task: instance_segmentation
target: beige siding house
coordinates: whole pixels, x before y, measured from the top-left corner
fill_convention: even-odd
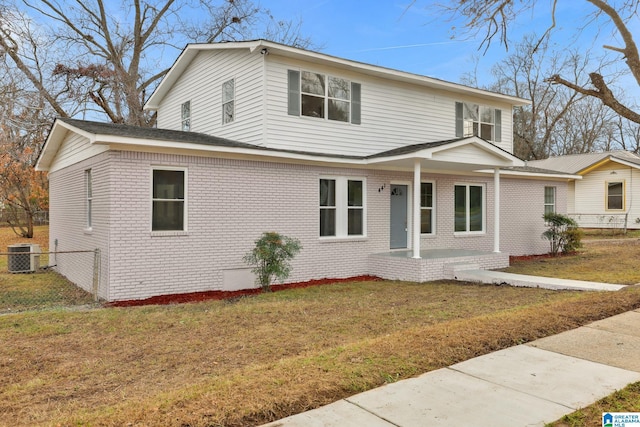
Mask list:
[[[587,228],[620,228],[635,229],[640,228],[640,156],[630,152],[620,150],[607,152],[559,156],[537,161],[530,161],[529,165],[558,171],[578,176],[581,178],[569,182],[568,189],[567,210],[569,215],[575,219],[580,226]]]
[[[157,129],[66,119],[56,119],[36,167],[50,173],[50,239],[59,251],[99,247],[101,255],[99,297],[109,301],[144,299],[154,296],[216,290],[229,291],[256,287],[253,275],[241,259],[263,231],[275,231],[300,239],[304,249],[294,260],[290,282],[369,275],[422,282],[448,277],[453,263],[470,262],[487,269],[508,266],[509,256],[547,252],[542,215],[552,202],[554,211],[566,212],[569,184],[579,176],[530,167],[512,154],[512,109],[526,100],[260,40],[187,46],[144,108],[157,112]],[[76,269],[59,261],[55,268],[81,286],[87,281]]]

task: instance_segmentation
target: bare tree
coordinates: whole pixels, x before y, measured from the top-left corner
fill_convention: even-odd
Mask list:
[[[528,16],[525,12],[548,5],[549,24],[544,33],[539,39],[539,43],[543,43],[556,29],[558,0],[550,0],[550,2],[537,2],[533,0],[468,0],[464,1],[451,1],[442,8],[454,19],[462,19],[467,30],[482,37],[481,48],[488,49],[495,38],[508,49],[509,29],[519,17]],[[624,60],[624,68],[640,86],[640,55],[628,23],[637,21],[639,3],[635,0],[606,1],[602,0],[584,0],[585,4],[592,6],[592,13],[585,12],[584,20],[585,26],[576,29],[576,33],[582,31],[591,25],[597,26],[598,30],[611,29],[613,35],[621,42],[619,46],[606,45],[602,46],[605,50],[616,54],[618,65]],[[617,114],[635,123],[640,123],[640,116],[633,107],[624,102],[612,87],[610,76],[604,74],[602,69],[589,72],[587,82],[576,82],[561,73],[549,74],[548,82],[564,86],[582,95],[598,99]],[[579,14],[582,9],[572,3],[573,10]],[[418,0],[414,0],[410,5],[415,5]]]
[[[307,46],[311,41],[299,35],[299,27],[287,21],[275,21],[268,11],[257,6],[250,0],[195,1],[183,0],[129,0],[122,2],[111,2],[104,0],[14,0],[13,4],[0,7],[0,51],[12,61],[59,116],[70,116],[82,108],[104,114],[111,122],[147,126],[155,124],[155,114],[144,112],[142,107],[147,97],[167,72],[169,65],[161,60],[167,51],[179,51],[187,42],[208,42],[236,40],[259,33],[259,26],[273,38],[283,37],[287,41]],[[34,37],[33,20],[47,23],[48,33]],[[40,47],[45,42],[51,50],[45,53]],[[25,40],[32,49],[24,50]],[[49,52],[47,62],[42,59]],[[71,112],[68,106],[76,104]]]
[[[15,233],[22,237],[31,238],[34,232],[34,215],[48,207],[48,199],[47,194],[48,182],[44,173],[35,171],[33,167],[40,147],[50,126],[50,121],[53,111],[37,91],[25,90],[23,77],[4,67],[0,67],[2,73],[0,77],[0,103],[2,107],[0,117],[0,203],[2,207],[3,219],[11,226]]]
[[[583,55],[577,52],[559,52],[551,50],[546,41],[539,43],[536,36],[529,35],[516,45],[511,54],[493,66],[491,71],[494,81],[485,87],[490,90],[513,95],[531,100],[531,105],[517,107],[514,111],[514,154],[524,159],[542,159],[552,155],[587,152],[602,146],[610,134],[605,131],[604,120],[609,120],[612,114],[598,101],[561,86],[549,85],[545,80],[546,74],[560,72],[570,75],[573,81],[578,82],[586,78],[586,69],[589,65],[588,54]]]

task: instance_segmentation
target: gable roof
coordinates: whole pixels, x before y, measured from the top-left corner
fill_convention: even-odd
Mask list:
[[[545,168],[571,174],[584,174],[595,168],[611,161],[632,167],[640,169],[640,156],[630,152],[622,150],[614,150],[614,151],[568,155],[552,157],[542,160],[529,161],[528,165],[535,167]]]
[[[469,95],[500,102],[506,102],[512,105],[528,105],[530,101],[517,97],[475,88],[430,77],[332,56],[265,40],[252,40],[254,41],[229,42],[202,44],[188,44],[145,104],[144,109],[149,110],[154,110],[158,108],[162,100],[195,57],[201,52],[221,50],[242,49],[259,53],[263,51],[280,56],[327,65],[336,68],[349,70],[390,80],[401,81],[417,85]]]

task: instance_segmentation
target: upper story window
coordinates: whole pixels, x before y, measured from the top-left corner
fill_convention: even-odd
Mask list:
[[[501,110],[490,107],[472,103],[462,102],[456,102],[456,137],[464,137],[477,136],[486,140],[496,142],[501,142]]]
[[[182,131],[190,131],[191,129],[190,124],[191,118],[191,114],[190,101],[185,101],[181,106],[181,127]]]
[[[304,116],[360,124],[361,108],[360,109],[361,88],[360,84],[338,77],[307,71],[288,70],[288,115]]]
[[[223,83],[222,88],[222,123],[225,124],[230,123],[234,121],[235,113],[235,87],[234,78]]]
[[[186,210],[186,170],[181,168],[173,169],[153,169],[152,174],[152,231],[182,231],[186,230],[185,212]]]
[[[624,210],[624,182],[620,181],[615,182],[606,182],[607,187],[606,188],[607,192],[606,197],[606,210]]]

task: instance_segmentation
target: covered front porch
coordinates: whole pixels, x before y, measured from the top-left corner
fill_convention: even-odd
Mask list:
[[[419,258],[415,256],[415,252],[411,250],[394,251],[372,254],[368,257],[368,273],[389,280],[398,280],[418,282],[422,282],[445,279],[455,279],[456,268],[493,269],[509,267],[509,255],[505,253],[463,249],[422,249],[419,253]]]
[[[412,173],[413,179],[405,185],[394,185],[390,196],[408,194],[402,198],[392,198],[390,202],[390,249],[408,249],[373,255],[371,264],[380,264],[384,266],[371,265],[372,269],[378,271],[381,277],[420,281],[444,279],[443,265],[455,262],[478,262],[482,268],[498,268],[508,266],[508,255],[501,255],[500,244],[500,200],[501,168],[523,167],[525,163],[506,151],[476,136],[407,146],[370,156],[367,162],[379,168],[401,170]],[[443,202],[437,210],[438,221],[452,223],[449,229],[432,230],[433,218],[422,218],[422,208],[424,204],[432,215],[435,210],[432,193],[422,195],[420,189],[424,178],[422,173],[437,174],[457,177],[453,182],[449,182],[443,191],[451,191],[451,196],[456,202],[450,204]],[[488,249],[486,244],[466,244],[466,250],[426,248],[422,246],[422,238],[425,234],[436,238],[431,241],[442,247],[442,243],[438,244],[438,236],[443,236],[445,241],[450,237],[484,236],[492,239],[493,252],[480,252]],[[461,188],[466,192],[460,201],[453,188]],[[492,194],[492,208],[487,209],[488,187]],[[488,224],[488,212],[491,212],[492,224]],[[471,186],[474,190],[474,198],[471,202]],[[488,174],[493,180],[486,180]]]

